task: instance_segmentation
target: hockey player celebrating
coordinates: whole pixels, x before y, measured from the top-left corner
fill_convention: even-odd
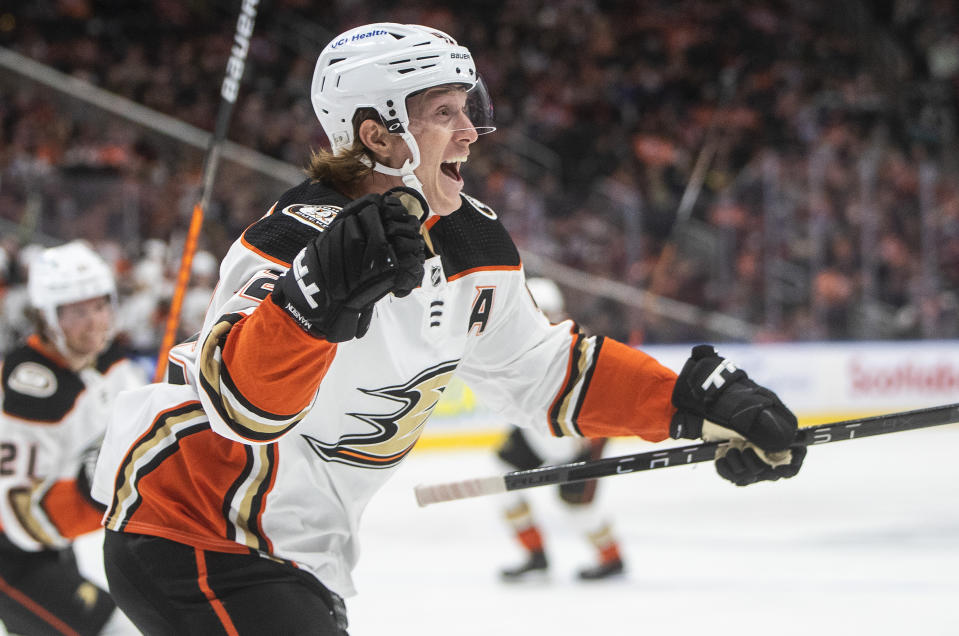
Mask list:
[[[72,553],[72,542],[80,535],[99,530],[103,508],[90,497],[90,483],[96,456],[113,400],[120,391],[145,384],[145,374],[121,354],[112,340],[116,295],[114,279],[109,267],[84,243],[74,242],[43,251],[30,265],[27,292],[35,329],[26,342],[7,353],[2,366],[2,413],[0,423],[0,618],[10,631],[19,634],[132,634],[137,632],[117,609],[109,594],[81,576]]]
[[[645,354],[601,336],[588,337],[569,325],[551,326],[527,293],[520,255],[492,209],[464,194],[461,171],[479,134],[490,131],[488,100],[469,51],[444,33],[428,27],[383,23],[355,28],[336,37],[320,54],[312,84],[312,102],[332,149],[314,156],[307,180],[281,195],[268,214],[247,229],[225,256],[217,289],[198,339],[170,352],[170,382],[128,392],[119,400],[97,467],[94,495],[106,505],[105,565],[112,593],[137,626],[148,634],[342,634],[347,627],[343,598],[354,593],[350,574],[358,558],[357,527],[366,503],[411,450],[451,376],[459,374],[485,403],[510,421],[564,436],[638,435],[653,441],[673,436],[738,438],[718,464],[721,475],[741,484],[796,474],[803,453],[789,450],[796,431],[796,418],[778,399],[708,347],[697,348],[680,377]]]

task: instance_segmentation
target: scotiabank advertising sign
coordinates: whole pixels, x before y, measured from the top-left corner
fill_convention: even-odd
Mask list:
[[[934,359],[903,362],[898,360],[888,364],[857,357],[853,358],[850,363],[850,377],[851,389],[854,395],[875,396],[886,396],[893,394],[924,396],[929,395],[956,395],[959,391],[959,358],[955,362],[937,359],[934,355]]]
[[[912,341],[906,342],[760,344],[715,344],[719,354],[733,360],[754,379],[774,390],[800,417],[833,414],[885,412],[959,402],[959,341]],[[678,371],[689,354],[690,346],[649,346],[642,349]]]

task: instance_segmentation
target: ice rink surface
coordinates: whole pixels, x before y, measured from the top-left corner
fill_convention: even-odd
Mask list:
[[[594,557],[583,539],[564,523],[554,488],[527,490],[541,520],[553,571],[548,580],[535,584],[502,584],[498,579],[499,567],[520,561],[521,554],[500,516],[497,498],[489,497],[417,507],[413,494],[414,485],[498,474],[487,452],[475,451],[415,452],[368,507],[361,531],[363,554],[355,576],[359,595],[348,600],[352,636],[539,636],[630,634],[831,636],[958,635],[959,628],[959,427],[948,426],[812,447],[800,475],[789,481],[737,488],[721,480],[707,463],[602,479],[597,505],[607,512],[622,545],[629,572],[618,579],[590,584],[575,581],[575,571]],[[616,442],[606,454],[622,454],[652,448],[638,443]]]

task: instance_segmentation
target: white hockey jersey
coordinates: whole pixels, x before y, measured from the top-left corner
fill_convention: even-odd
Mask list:
[[[109,507],[104,522],[108,529],[159,536],[205,549],[229,552],[253,551],[303,567],[341,597],[354,594],[350,573],[358,557],[358,523],[366,503],[413,447],[449,380],[458,373],[487,405],[511,421],[565,435],[605,436],[631,434],[659,441],[667,436],[675,374],[640,352],[602,337],[584,337],[571,321],[551,326],[528,294],[518,252],[493,211],[466,195],[458,212],[426,221],[436,254],[426,260],[422,285],[405,298],[386,297],[377,302],[367,335],[338,345],[306,334],[268,297],[273,285],[304,245],[325,229],[348,200],[321,185],[306,182],[284,194],[267,215],[247,229],[222,262],[218,286],[198,340],[175,347],[170,356],[170,381],[121,395],[106,437],[95,477],[94,496]]]
[[[7,539],[25,551],[66,548],[78,535],[98,530],[103,512],[89,496],[90,484],[83,477],[81,465],[91,453],[95,456],[106,427],[113,401],[121,391],[145,385],[145,373],[127,358],[123,357],[115,343],[98,357],[94,365],[78,372],[72,371],[58,354],[34,335],[7,355],[2,366],[2,414],[0,418],[0,524]]]

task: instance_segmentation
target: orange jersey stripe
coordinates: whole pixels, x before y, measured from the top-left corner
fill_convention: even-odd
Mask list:
[[[223,364],[228,370],[231,379],[246,401],[257,408],[272,413],[298,413],[309,406],[320,383],[335,356],[336,344],[311,336],[304,331],[272,301],[266,300],[250,315],[242,319],[231,329],[222,353]]]
[[[198,575],[198,586],[210,604],[221,623],[228,636],[240,636],[222,602],[215,594],[208,584],[207,571],[205,556],[202,550],[195,548],[195,552]]]
[[[430,230],[442,217],[438,215],[433,215],[426,220],[423,224],[427,230]]]
[[[79,490],[76,480],[63,480],[55,483],[45,495],[41,504],[48,517],[55,526],[60,535],[67,538],[75,538],[79,536],[99,529],[102,516],[102,510],[98,510]]]
[[[180,438],[176,445],[170,445],[170,452],[146,473],[138,476],[135,485],[141,500],[124,525],[124,529],[132,529],[136,523],[148,526],[177,529],[184,535],[209,538],[216,542],[227,540],[227,521],[224,517],[224,503],[235,482],[242,476],[247,465],[246,445],[224,438],[208,428]],[[202,475],[195,472],[195,466],[203,466]]]
[[[291,264],[268,254],[257,248],[247,241],[244,234],[240,238],[241,244],[247,249],[261,257],[274,263],[286,268],[290,268]]]
[[[337,454],[363,459],[371,462],[388,464],[389,463],[395,463],[397,459],[405,456],[412,448],[412,446],[402,451],[386,457],[378,457],[368,454],[351,451],[344,449],[338,449]]]
[[[662,441],[668,437],[670,420],[676,409],[671,402],[671,395],[677,375],[647,354],[610,339],[605,339],[578,419],[579,430],[588,437],[637,436],[649,441]]]
[[[59,366],[70,370],[70,364],[53,346],[49,345],[42,340],[38,334],[31,334],[26,341],[27,345],[51,360]]]
[[[59,633],[65,636],[80,636],[78,632],[74,631],[70,626],[29,597],[0,577],[0,590],[16,602],[48,624]]]
[[[145,523],[131,522],[123,526],[121,531],[125,532],[159,537],[203,550],[235,554],[250,554],[250,548],[230,540],[201,536],[191,533]]]
[[[249,250],[265,259],[282,266],[286,268],[289,268],[291,264],[269,255],[255,247],[246,240],[246,230],[248,229],[264,218],[272,215],[276,208],[277,202],[275,202],[268,212],[255,222],[246,228],[241,235],[239,240],[242,245]]]
[[[518,265],[495,266],[482,266],[469,269],[459,272],[448,277],[447,280],[451,282],[458,279],[471,274],[482,271],[516,271],[522,269],[522,264],[516,264]]]
[[[243,553],[250,550],[271,551],[273,546],[260,525],[266,500],[276,480],[276,444],[251,446],[231,441],[213,432],[198,403],[190,401],[166,410],[158,415],[152,426],[131,447],[118,469],[117,491],[104,524],[108,529],[158,536],[196,547],[221,552]],[[205,466],[201,476],[190,467]]]

